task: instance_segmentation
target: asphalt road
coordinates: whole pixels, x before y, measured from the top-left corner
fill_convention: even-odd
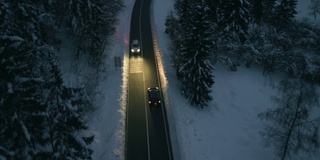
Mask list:
[[[147,88],[150,87],[160,86],[158,72],[154,53],[150,23],[150,6],[151,0],[136,0],[132,13],[131,21],[130,42],[134,39],[140,40],[141,46],[141,55],[130,55],[129,64],[129,82],[128,95],[126,139],[126,153],[125,158],[128,160],[173,160],[172,155],[168,125],[166,117],[165,107],[163,102],[161,106],[149,106],[148,103]]]

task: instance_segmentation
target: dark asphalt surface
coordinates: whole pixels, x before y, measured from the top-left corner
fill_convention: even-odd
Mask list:
[[[163,104],[160,106],[149,106],[148,103],[147,88],[150,87],[160,86],[154,52],[152,39],[152,35],[150,23],[150,6],[151,0],[136,0],[132,13],[130,35],[130,42],[134,39],[140,40],[141,46],[141,56],[131,55],[129,61],[130,65],[129,80],[127,118],[126,139],[126,154],[125,158],[128,160],[173,160],[172,155],[167,121],[165,111]]]

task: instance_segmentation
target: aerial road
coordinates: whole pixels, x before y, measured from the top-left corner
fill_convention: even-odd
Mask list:
[[[164,103],[162,103],[162,98],[161,85],[159,82],[159,77],[156,60],[154,53],[150,20],[150,6],[151,0],[136,0],[133,8],[131,20],[130,37],[129,52],[130,56],[129,61],[128,104],[127,109],[126,134],[126,154],[125,156],[126,160],[173,160],[170,141],[169,130]],[[159,87],[159,105],[149,104],[148,87]],[[132,43],[138,43],[138,48],[131,47]]]

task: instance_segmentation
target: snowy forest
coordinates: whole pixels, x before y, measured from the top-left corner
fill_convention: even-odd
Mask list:
[[[274,145],[279,159],[283,160],[296,153],[303,152],[309,154],[319,149],[320,145],[319,136],[320,115],[312,115],[315,109],[319,109],[319,95],[314,87],[320,83],[320,26],[308,20],[295,20],[297,0],[175,0],[174,10],[168,13],[166,20],[166,32],[171,41],[172,60],[176,73],[177,78],[181,81],[183,93],[191,104],[197,107],[203,108],[208,106],[208,102],[214,99],[212,88],[214,84],[214,64],[222,63],[236,73],[238,66],[254,67],[258,66],[262,67],[261,73],[265,75],[276,73],[283,73],[287,75],[288,79],[282,81],[277,87],[279,94],[271,98],[277,107],[268,109],[257,116],[268,124],[261,134],[263,142],[266,146]],[[93,134],[85,134],[88,127],[85,122],[85,116],[92,107],[90,96],[85,87],[65,86],[58,55],[69,54],[79,59],[83,55],[89,56],[90,67],[98,69],[102,65],[101,58],[105,52],[105,47],[108,43],[107,38],[114,33],[117,15],[124,6],[121,0],[0,0],[0,159],[92,159],[93,150],[89,147],[94,138]],[[62,38],[58,35],[68,35],[76,49],[74,53],[61,53]],[[320,13],[320,0],[310,0],[309,13],[315,19],[319,19]]]
[[[90,56],[90,67],[98,68],[101,63],[100,59],[108,42],[107,37],[112,35],[115,29],[117,13],[124,7],[122,0],[45,0],[41,1],[35,0],[0,0],[0,7],[0,121],[0,159],[91,159],[92,151],[89,146],[95,136],[83,134],[87,127],[84,121],[84,117],[92,105],[85,88],[65,86],[57,54],[72,54],[76,57],[85,54]],[[67,35],[77,49],[74,53],[60,53],[61,41],[60,34]]]
[[[268,74],[278,72],[284,72],[290,77],[301,78],[309,82],[320,82],[320,45],[320,26],[307,20],[295,20],[296,8],[297,0],[228,0],[224,1],[214,0],[175,0],[174,9],[167,15],[166,22],[166,31],[172,42],[170,48],[173,52],[172,59],[176,72],[177,78],[181,80],[183,91],[190,103],[196,106],[205,107],[208,101],[213,100],[211,88],[214,83],[213,65],[218,62],[223,63],[233,71],[237,71],[238,66],[245,65],[246,67],[259,66],[263,67],[262,74]],[[320,12],[320,4],[319,0],[312,0],[310,7],[310,13],[316,19]]]
[[[270,107],[265,111],[257,116],[268,124],[261,133],[264,146],[274,145],[276,149],[275,154],[282,160],[299,153],[311,154],[320,148],[319,133],[320,115],[313,115],[316,108],[319,112],[319,95],[315,87],[319,85],[320,79],[320,25],[307,19],[301,20],[295,20],[297,0],[175,0],[174,9],[167,14],[165,24],[166,28],[165,32],[169,37],[171,41],[169,48],[172,53],[172,63],[176,71],[177,78],[181,83],[182,92],[191,105],[202,108],[207,107],[209,102],[215,98],[212,90],[214,83],[214,64],[219,63],[223,64],[232,71],[236,72],[239,66],[262,68],[261,74],[266,75],[277,73],[285,74],[286,78],[279,84],[275,86],[278,90],[278,95],[271,97],[277,108]],[[316,20],[320,14],[320,0],[311,0],[308,13]]]

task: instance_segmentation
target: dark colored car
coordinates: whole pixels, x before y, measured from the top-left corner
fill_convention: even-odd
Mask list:
[[[154,106],[160,105],[161,102],[160,97],[160,92],[158,87],[149,87],[148,90],[148,99],[149,99],[148,101],[149,105],[156,105]]]

